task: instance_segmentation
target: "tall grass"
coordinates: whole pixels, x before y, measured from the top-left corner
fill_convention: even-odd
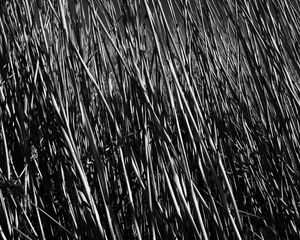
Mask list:
[[[0,11],[0,197],[0,234],[2,239],[243,239],[298,239],[300,235],[299,154],[300,67],[299,62],[299,6],[297,1],[207,1],[169,1],[146,0],[113,2],[101,0],[45,1],[24,0],[20,1],[2,1]]]

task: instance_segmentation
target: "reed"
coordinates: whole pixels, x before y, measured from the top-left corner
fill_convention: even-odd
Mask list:
[[[94,0],[52,1],[26,0],[18,2],[5,0],[1,2],[0,15],[0,225],[1,239],[250,239],[299,239],[300,204],[299,185],[300,124],[299,119],[300,102],[299,65],[299,6],[297,1],[208,1],[159,0],[115,1]]]

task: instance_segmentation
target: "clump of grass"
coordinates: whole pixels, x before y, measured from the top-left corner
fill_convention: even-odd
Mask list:
[[[13,1],[2,1],[0,11],[0,168],[1,173],[0,184],[0,234],[2,239],[242,239],[299,239],[299,208],[300,204],[299,185],[299,70],[298,58],[299,8],[297,2],[270,0],[265,3],[241,1],[125,1],[121,2],[105,1],[41,1],[25,0],[17,4]]]

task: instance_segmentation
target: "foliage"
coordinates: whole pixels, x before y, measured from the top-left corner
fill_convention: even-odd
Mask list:
[[[297,1],[268,0],[264,1],[229,0],[171,1],[144,0],[115,2],[102,0],[46,1],[27,0],[17,1],[1,1],[0,16],[0,131],[0,234],[2,239],[296,239],[300,237],[299,155],[300,151],[299,112],[300,108],[299,59],[299,7]]]

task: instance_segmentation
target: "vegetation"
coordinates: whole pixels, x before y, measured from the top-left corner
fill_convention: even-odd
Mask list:
[[[171,1],[145,0],[112,2],[107,0],[42,1],[38,0],[10,1],[1,1],[0,16],[0,233],[2,239],[227,239],[299,239],[300,183],[300,117],[299,8],[298,1],[268,0],[264,1],[228,0]]]

